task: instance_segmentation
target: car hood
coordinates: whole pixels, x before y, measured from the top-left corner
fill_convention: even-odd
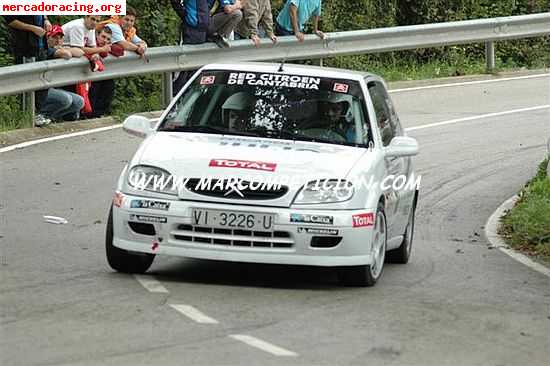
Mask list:
[[[176,177],[193,178],[206,178],[211,177],[224,179],[235,178],[248,180],[261,179],[272,180],[299,177],[299,181],[329,178],[329,179],[344,178],[367,150],[363,148],[307,142],[209,134],[158,132],[147,139],[136,155],[132,165],[150,165],[164,169]],[[257,204],[289,207],[299,187],[291,183],[287,194],[277,199],[265,201],[245,200],[244,204]],[[235,203],[235,199],[206,197],[183,189],[180,193],[180,198],[213,202]]]

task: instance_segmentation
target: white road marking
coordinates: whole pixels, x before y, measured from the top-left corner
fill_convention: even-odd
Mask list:
[[[152,276],[140,275],[134,275],[134,276],[139,283],[146,289],[150,292],[155,293],[169,293],[169,291],[157,280]]]
[[[518,113],[534,111],[546,109],[550,109],[550,105],[542,105],[533,107],[518,109],[500,112],[478,115],[469,117],[455,119],[434,123],[423,125],[411,127],[404,129],[407,131],[411,131],[447,125],[463,122],[495,117]]]
[[[71,133],[49,137],[30,141],[8,146],[0,149],[0,153],[8,152],[14,150],[23,148],[42,143],[64,139],[68,138],[73,137],[81,136],[98,132],[106,131],[122,127],[122,124],[118,124],[116,125],[110,126],[93,129]]]
[[[171,307],[182,314],[199,323],[210,324],[218,324],[218,321],[208,316],[201,312],[197,309],[189,305],[179,304],[170,304]]]
[[[492,247],[497,248],[501,251],[517,261],[542,274],[550,277],[550,269],[532,260],[528,257],[508,247],[508,246],[497,233],[499,224],[500,217],[504,215],[505,211],[512,208],[519,197],[516,195],[506,201],[499,207],[495,211],[488,220],[485,226],[485,234]]]
[[[414,91],[420,90],[441,88],[445,88],[458,86],[462,86],[482,84],[509,81],[528,79],[539,78],[550,77],[550,74],[546,73],[547,74],[541,74],[522,76],[519,77],[503,78],[484,80],[471,81],[454,83],[440,84],[431,85],[416,87],[389,90],[389,93],[394,93]]]
[[[276,356],[287,356],[294,357],[298,356],[298,354],[267,342],[249,335],[243,335],[236,334],[228,336],[232,338],[238,340],[247,344],[251,346],[272,354]]]

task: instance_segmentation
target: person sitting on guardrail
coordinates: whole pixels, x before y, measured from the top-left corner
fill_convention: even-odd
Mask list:
[[[260,38],[267,36],[274,44],[277,42],[277,38],[274,33],[274,26],[272,14],[271,4],[270,0],[247,0],[243,5],[243,19],[237,27],[235,31],[238,38],[249,38],[257,48],[261,43]]]
[[[86,118],[97,118],[107,114],[110,112],[111,104],[114,97],[115,89],[115,79],[106,79],[108,80],[93,81],[89,90],[89,98],[92,110],[92,112],[85,115]],[[104,27],[96,31],[96,41],[98,46],[100,47],[111,44],[113,35],[110,27],[104,26]],[[107,57],[107,55],[103,53],[102,57]]]
[[[84,105],[84,99],[79,95],[66,90],[54,88],[47,89],[47,95],[38,112],[43,114],[52,120],[61,121],[78,120],[80,111]],[[48,46],[47,55],[48,59],[62,58],[69,59],[73,57],[70,49],[62,47],[64,34],[62,27],[58,25],[54,25],[51,30],[47,33],[47,42]]]
[[[102,26],[108,27],[112,32],[112,44],[119,46],[125,50],[135,52],[141,57],[143,57],[148,47],[146,42],[137,35],[137,31],[134,25],[135,25],[137,17],[137,12],[134,8],[127,6],[125,15],[121,17],[119,16],[113,16],[108,20],[99,24],[100,25],[99,29],[103,28]]]
[[[231,34],[243,18],[242,5],[240,0],[214,0],[210,8],[210,12],[211,16],[209,20],[208,33],[208,39],[213,41],[220,47],[230,47],[229,38]]]
[[[14,16],[3,16],[11,32],[11,47],[16,64],[21,64],[38,61],[46,60],[47,56],[47,46],[45,38],[46,32],[51,30],[52,26],[45,15],[16,15]],[[47,89],[41,90],[35,92],[35,107],[38,111],[47,96]],[[33,122],[34,126],[41,126],[49,124],[52,121],[39,113],[35,115]],[[26,97],[22,95],[22,101]]]
[[[96,46],[95,29],[96,25],[100,20],[100,16],[88,15],[83,18],[73,20],[63,25],[62,28],[65,36],[64,38],[66,46],[75,47],[81,49],[85,55],[89,57],[92,61],[100,59],[99,53],[104,52],[110,52],[110,46],[108,45],[101,47]]]
[[[295,35],[299,42],[303,42],[305,37],[304,33],[304,26],[312,17],[313,21],[313,33],[317,35],[319,38],[324,39],[325,37],[324,33],[318,29],[321,14],[322,2],[321,0],[287,0],[283,8],[279,14],[276,21],[276,34],[279,36]]]

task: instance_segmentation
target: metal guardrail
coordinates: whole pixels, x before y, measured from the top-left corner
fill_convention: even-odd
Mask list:
[[[321,41],[317,36],[308,35],[303,43],[298,43],[294,37],[281,37],[276,45],[271,45],[270,40],[265,40],[260,48],[255,48],[249,40],[234,41],[231,48],[221,49],[211,43],[189,46],[174,46],[150,48],[147,52],[147,59],[142,59],[133,54],[119,58],[109,57],[105,60],[106,67],[103,73],[91,73],[86,59],[54,60],[0,68],[0,96],[71,84],[78,81],[109,79],[151,73],[167,73],[172,71],[194,69],[209,63],[231,61],[255,61],[309,59],[316,59],[344,55],[353,55],[474,43],[485,43],[488,69],[494,68],[494,47],[493,42],[497,41],[550,35],[550,13],[527,15],[420,25],[331,33],[327,33],[327,39]],[[170,75],[163,80],[165,84],[170,82]]]

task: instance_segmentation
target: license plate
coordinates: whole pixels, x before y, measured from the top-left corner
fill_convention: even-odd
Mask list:
[[[241,212],[237,211],[224,211],[201,209],[192,209],[192,224],[198,226],[204,226],[220,228],[235,229],[258,231],[269,231],[273,230],[274,219],[274,215],[270,214]]]

